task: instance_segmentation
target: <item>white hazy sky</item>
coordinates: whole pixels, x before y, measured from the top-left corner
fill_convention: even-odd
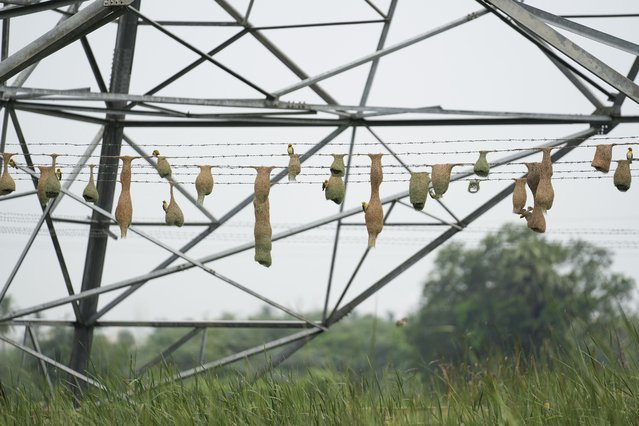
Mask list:
[[[417,107],[438,105],[451,109],[590,114],[594,108],[537,48],[490,14],[381,59],[368,105]],[[549,238],[565,240],[579,237],[614,248],[616,270],[639,279],[637,268],[637,187],[620,194],[613,185],[610,180],[555,180],[556,203],[547,216]],[[252,250],[209,264],[212,268],[298,312],[322,308],[327,283],[335,224],[273,243],[273,265],[267,269],[254,262]],[[109,319],[216,319],[225,311],[244,317],[257,311],[264,304],[196,268],[150,282],[105,317]],[[157,144],[165,156],[285,153],[287,143],[295,143],[299,154],[331,132],[333,128],[230,128],[158,129],[132,128],[125,132],[150,153]],[[435,154],[401,155],[408,164],[474,161],[476,154],[455,154],[450,151],[529,147],[533,141],[459,143],[452,145],[400,145],[406,141],[481,139],[559,138],[587,128],[583,125],[530,126],[422,127],[379,128],[374,131],[398,153],[439,151]],[[312,76],[374,51],[382,24],[263,31],[266,36]],[[380,18],[363,0],[255,0],[250,22],[257,26],[328,21],[367,20]],[[47,164],[50,151],[67,155],[59,160],[68,172],[84,147],[98,131],[98,126],[23,112],[17,113],[37,164]],[[198,57],[151,27],[139,27],[130,93],[141,94]],[[67,295],[49,236],[41,231],[9,291],[17,306],[26,307]],[[409,228],[386,227],[345,299],[349,300],[445,230],[439,227]],[[318,183],[275,185],[271,191],[271,217],[274,233],[339,212],[337,205],[325,200],[319,186],[320,176],[303,176],[299,179]],[[399,0],[386,45],[391,45],[482,8],[472,0],[446,1]],[[215,58],[271,92],[298,80],[251,36],[245,36]],[[0,203],[0,285],[5,282],[41,212],[35,196]],[[41,62],[24,86],[63,89],[88,87],[99,92],[79,43],[74,43]],[[169,255],[164,250],[131,233],[127,240],[109,241],[103,285],[148,273]],[[259,94],[207,62],[158,94],[212,98],[258,98]],[[432,269],[432,253],[358,308],[363,312],[407,314],[417,306],[423,281]],[[232,20],[213,0],[182,1],[142,0],[142,11],[156,20]],[[163,221],[162,201],[168,197],[167,184],[144,169],[134,168],[134,178],[155,183],[133,183],[134,220]],[[188,254],[199,258],[252,240],[253,211],[250,205]],[[344,227],[338,253],[331,302],[335,302],[366,247],[367,235],[364,227]],[[252,192],[252,176],[216,176],[217,184],[204,205],[219,218]],[[638,12],[635,0],[527,1],[556,14]],[[79,225],[57,224],[58,230],[75,289],[80,290],[88,230]],[[502,181],[487,181],[476,195],[468,194],[465,182],[453,183],[443,200],[460,219],[508,184]],[[322,82],[321,86],[342,104],[358,104],[370,65],[364,65]],[[54,25],[61,15],[50,12],[12,19],[10,52],[14,52]],[[471,244],[508,221],[525,224],[511,214],[510,198],[505,200],[455,238]],[[207,51],[239,31],[237,27],[175,28],[171,29],[203,50]],[[116,25],[109,24],[88,36],[104,76],[109,76]],[[572,39],[626,75],[634,56],[571,34]],[[636,18],[578,20],[585,24],[639,44]],[[286,157],[173,159],[172,164],[286,165]],[[178,249],[199,232],[200,227],[142,229]],[[382,198],[407,190],[407,174],[393,175],[400,168],[387,167]],[[349,186],[345,208],[354,208],[369,197],[369,184],[364,182]],[[86,219],[89,209],[66,197],[55,214],[61,216]],[[376,141],[365,129],[357,129],[355,153],[384,152],[382,148],[363,144]],[[320,153],[347,152],[351,134],[349,128]],[[422,216],[399,204],[392,213],[392,222],[421,220]],[[180,195],[176,196],[188,221],[203,221],[205,217]],[[303,89],[284,96],[284,100],[322,103],[311,90]],[[639,136],[639,125],[621,125],[608,136]],[[64,307],[44,312],[47,318],[72,319],[71,309]],[[589,160],[595,149],[577,149],[564,160]],[[425,210],[448,220],[447,214],[430,199]],[[7,151],[18,151],[16,134],[9,126]],[[638,105],[627,99],[622,113],[637,116]],[[306,164],[328,167],[331,158],[321,155]],[[556,170],[586,170],[584,164],[557,166]],[[179,176],[193,194],[194,175]],[[228,145],[202,148],[181,146],[208,142]],[[30,181],[17,180],[18,192],[32,189]],[[246,142],[262,142],[274,145],[257,147],[234,146]],[[230,1],[238,10],[245,11],[249,1]],[[353,164],[367,166],[368,157],[356,156]],[[101,306],[117,295],[118,291],[100,297]],[[80,195],[86,182],[77,182],[71,189]],[[623,157],[626,147],[615,147],[614,158]],[[388,0],[371,0],[385,11]],[[363,223],[363,213],[346,220]],[[384,156],[384,165],[398,164],[389,156]],[[222,110],[182,107],[194,112]],[[491,153],[488,160],[496,160],[505,154]],[[630,230],[625,236],[614,232],[621,228]],[[239,180],[248,184],[232,185],[223,183]],[[524,173],[523,166],[507,169]],[[125,145],[123,153],[134,153]]]

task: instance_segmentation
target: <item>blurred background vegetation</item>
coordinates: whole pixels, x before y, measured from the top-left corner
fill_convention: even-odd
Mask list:
[[[505,226],[498,232],[486,236],[476,247],[470,248],[458,243],[451,243],[437,253],[433,270],[425,280],[422,298],[409,318],[352,314],[313,341],[281,365],[282,372],[292,375],[325,369],[352,374],[390,369],[414,372],[424,377],[452,366],[469,366],[491,359],[515,357],[524,365],[532,360],[570,358],[581,345],[597,342],[606,356],[613,354],[620,363],[635,362],[639,354],[626,349],[633,340],[632,331],[638,322],[630,303],[635,284],[631,278],[614,273],[611,269],[613,258],[609,251],[581,241],[561,243],[551,241],[522,227]],[[139,369],[186,333],[188,329],[160,328],[138,341],[130,331],[123,329],[113,335],[97,334],[93,344],[91,371],[95,377],[135,377]],[[289,334],[288,330],[242,329],[209,329],[206,335],[204,358],[200,359],[200,335],[196,336],[154,368],[168,368],[178,371],[240,351]],[[0,353],[0,380],[7,389],[18,389],[43,395],[46,385],[37,360],[5,345]],[[44,354],[63,364],[69,361],[72,329],[35,327]],[[277,352],[270,352],[214,373],[219,377],[230,374],[253,372]],[[48,366],[53,381],[63,384],[69,376]],[[268,309],[254,315],[253,319],[272,319],[281,318]],[[3,311],[11,310],[10,301],[0,306]],[[311,312],[308,316],[314,318],[320,316]]]

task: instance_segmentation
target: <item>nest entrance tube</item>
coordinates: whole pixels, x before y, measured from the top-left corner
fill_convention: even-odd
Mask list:
[[[547,147],[542,149],[543,155],[542,153],[541,172],[543,175],[544,173],[550,176],[554,175],[553,174],[553,166],[552,162],[551,153],[552,147]]]
[[[200,172],[196,178],[195,183],[198,198],[197,199],[197,205],[203,205],[204,197],[211,194],[213,189],[214,184],[214,180],[211,172],[212,166],[210,165],[199,165]]]
[[[253,202],[254,206],[255,220],[254,232],[255,244],[255,253],[254,260],[263,266],[270,267],[272,263],[271,251],[272,247],[272,228],[270,222],[270,206],[269,202],[270,184],[270,173],[274,167],[255,167],[257,174],[254,186],[254,191],[255,197]]]
[[[89,181],[86,186],[83,192],[83,197],[85,201],[92,203],[97,203],[99,200],[99,194],[96,187],[94,180],[94,169],[95,165],[89,165],[90,171],[90,176]]]
[[[289,182],[296,182],[296,177],[300,174],[301,170],[301,166],[299,154],[291,154],[289,159],[288,170],[288,178]]]
[[[0,178],[0,195],[7,195],[15,191],[16,187],[15,182],[9,173],[8,168],[11,157],[16,154],[8,153],[3,153],[3,172]]]
[[[630,160],[617,160],[617,167],[613,179],[615,187],[622,192],[629,191],[631,184]]]
[[[138,157],[126,156],[119,157],[122,161],[122,169],[120,175],[121,191],[115,213],[115,217],[121,232],[121,238],[126,238],[128,229],[132,221],[132,203],[130,190],[131,184],[131,161]]]
[[[428,194],[428,189],[430,182],[430,176],[428,172],[412,172],[409,184],[409,193],[410,201],[414,208],[420,211],[424,209]]]
[[[173,182],[170,185],[170,201],[166,209],[165,216],[165,223],[168,225],[174,225],[178,227],[182,227],[184,223],[184,216],[182,211],[176,201],[175,201],[173,189]]]
[[[381,233],[383,226],[383,210],[379,193],[379,189],[383,180],[383,174],[381,162],[382,154],[369,154],[371,161],[370,177],[371,189],[371,195],[365,213],[365,220],[369,238],[368,239],[368,247],[371,248],[375,247],[376,239],[379,233]]]

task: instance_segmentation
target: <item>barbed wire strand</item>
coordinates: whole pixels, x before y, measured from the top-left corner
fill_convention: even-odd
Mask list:
[[[623,136],[614,136],[601,135],[589,137],[577,138],[572,137],[568,138],[547,137],[527,138],[479,138],[445,139],[412,140],[398,141],[384,141],[388,145],[418,145],[441,144],[468,143],[509,142],[529,142],[570,141],[586,140],[595,141],[606,141],[617,140],[622,141],[635,140],[639,140],[639,135]],[[273,142],[264,142],[260,141],[246,142],[229,141],[221,142],[209,142],[187,143],[181,141],[173,143],[154,143],[150,144],[138,143],[136,145],[142,147],[211,147],[215,146],[224,147],[230,147],[281,146],[286,147],[289,143],[295,146],[315,146],[318,142],[293,141],[281,142],[277,141]],[[89,145],[89,142],[84,143],[74,142],[64,142],[57,141],[53,142],[29,142],[28,146],[62,146],[85,147]],[[377,141],[365,141],[355,143],[359,146],[378,146],[381,144]],[[349,146],[350,142],[332,141],[330,146]],[[14,145],[19,146],[19,142],[15,141],[7,141],[7,145]],[[612,145],[623,145],[623,143],[614,144]]]

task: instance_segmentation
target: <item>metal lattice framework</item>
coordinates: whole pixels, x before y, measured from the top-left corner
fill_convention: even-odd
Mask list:
[[[223,358],[200,364],[173,377],[182,379],[278,348],[283,349],[269,360],[269,366],[277,366],[350,313],[360,304],[511,194],[514,185],[508,185],[462,219],[438,200],[451,219],[423,215],[424,223],[434,218],[444,231],[352,298],[347,291],[364,265],[370,249],[364,250],[347,282],[339,283],[333,278],[344,220],[362,212],[359,207],[347,208],[341,204],[337,213],[272,235],[275,242],[332,223],[337,223],[321,319],[309,319],[210,267],[213,262],[253,249],[252,241],[196,259],[187,253],[253,202],[251,194],[217,218],[205,207],[196,205],[208,221],[203,231],[181,248],[168,245],[133,224],[129,230],[165,250],[168,256],[150,272],[105,285],[102,279],[108,243],[115,220],[112,213],[118,161],[123,142],[148,159],[148,154],[126,131],[133,128],[202,127],[329,127],[330,132],[301,156],[302,165],[342,133],[351,130],[349,153],[353,153],[357,128],[363,128],[379,142],[379,148],[402,164],[402,160],[375,131],[375,127],[430,126],[498,126],[552,124],[582,124],[586,129],[543,145],[557,147],[552,157],[555,162],[588,138],[599,133],[607,133],[621,123],[639,122],[638,117],[621,115],[621,106],[627,98],[639,104],[639,87],[633,82],[639,70],[638,58],[627,73],[620,73],[563,35],[558,29],[598,42],[639,57],[639,45],[514,0],[478,0],[479,10],[390,46],[386,41],[399,1],[390,0],[388,10],[381,10],[373,0],[363,0],[379,18],[354,21],[260,27],[251,24],[252,0],[242,13],[226,0],[214,0],[231,18],[227,21],[159,21],[141,11],[141,0],[101,0],[83,1],[61,0],[6,0],[0,14],[3,23],[0,70],[3,122],[0,152],[5,152],[8,126],[13,127],[27,164],[18,166],[37,183],[37,175],[30,154],[30,142],[23,133],[18,113],[24,112],[99,125],[99,130],[86,148],[86,156],[100,149],[100,162],[97,183],[100,199],[98,205],[89,204],[69,189],[87,160],[78,160],[59,198],[46,205],[27,243],[0,291],[1,302],[13,281],[42,226],[46,224],[69,296],[18,310],[0,318],[0,324],[25,328],[25,340],[22,344],[0,334],[0,339],[39,359],[50,384],[45,363],[60,369],[87,385],[104,386],[86,375],[95,327],[182,327],[190,330],[139,370],[140,375],[199,334],[204,348],[205,329],[220,327],[268,328],[292,329],[292,334]],[[367,105],[381,58],[485,16],[492,14],[539,49],[595,108],[591,115],[444,110],[439,107],[375,107]],[[291,316],[294,320],[268,321],[247,320],[189,321],[101,321],[102,317],[147,282],[196,268]],[[265,30],[362,24],[381,24],[375,51],[316,75],[309,75],[269,38]],[[128,94],[138,30],[140,25],[151,26],[199,57],[143,94]],[[27,80],[39,62],[71,43],[80,43],[100,92],[26,87]],[[245,37],[253,38],[299,79],[280,90],[267,90],[215,58]],[[56,230],[55,210],[64,196],[92,212],[89,237],[80,292],[75,292]],[[258,99],[236,98],[220,99],[161,96],[156,94],[206,62],[211,64],[259,94]],[[66,367],[41,353],[34,326],[67,326],[75,329],[72,357]],[[9,55],[11,21],[31,14],[61,14],[56,26]],[[369,67],[358,105],[342,105],[319,84],[324,81],[360,66]],[[86,35],[105,25],[117,25],[110,83],[108,87]],[[237,31],[224,42],[205,52],[173,31],[180,27],[214,27],[230,27]],[[70,304],[76,317],[72,320],[49,320],[32,318],[36,313]],[[281,100],[288,95],[303,89],[311,89],[323,102],[311,103]],[[382,199],[387,220],[396,206],[406,205],[407,190]],[[521,151],[492,162],[493,168],[531,155],[530,151]],[[114,299],[98,309],[98,296],[120,290]],[[2,197],[0,201],[35,196],[33,190]],[[195,198],[177,182],[175,187],[195,206]],[[274,185],[286,176],[285,170],[271,178]],[[197,107],[209,113],[188,113],[187,107]],[[460,116],[451,118],[433,118],[437,113]],[[248,108],[257,112],[237,113],[237,108]],[[457,180],[471,175],[473,170],[457,175]],[[340,292],[336,303],[330,303],[337,288]],[[346,177],[347,185],[351,164],[349,159]]]

